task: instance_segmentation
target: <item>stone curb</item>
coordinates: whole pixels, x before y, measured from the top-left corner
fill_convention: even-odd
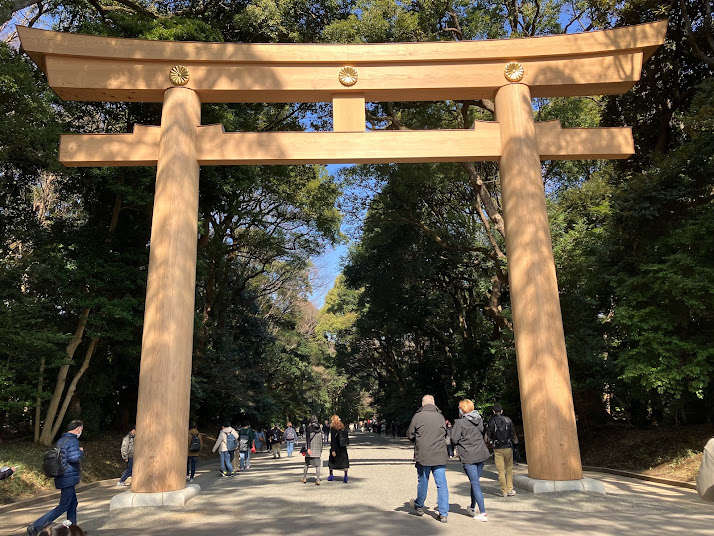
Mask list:
[[[696,484],[692,482],[686,482],[647,475],[620,470],[607,468],[603,467],[583,466],[584,471],[598,472],[648,481],[678,487],[696,490]]]
[[[45,502],[54,501],[58,499],[60,494],[59,491],[53,491],[51,492],[45,492],[34,497],[3,505],[0,505],[0,514],[9,511],[15,510]],[[112,482],[117,480],[116,478],[112,479],[93,482],[76,486],[76,493],[80,493],[87,490],[97,487],[106,483]]]

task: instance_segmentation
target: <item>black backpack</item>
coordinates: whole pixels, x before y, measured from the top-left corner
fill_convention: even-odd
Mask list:
[[[68,463],[63,462],[62,451],[62,445],[70,438],[65,438],[65,441],[58,441],[56,445],[47,451],[45,452],[43,462],[43,470],[46,476],[51,477],[59,477],[63,475],[67,469]]]
[[[200,434],[192,434],[191,440],[189,446],[189,451],[192,452],[200,452],[201,448],[201,441],[199,435]]]
[[[512,438],[511,422],[504,417],[499,415],[493,417],[494,427],[494,437],[491,438],[494,444],[494,448],[507,448],[511,446],[511,436]]]

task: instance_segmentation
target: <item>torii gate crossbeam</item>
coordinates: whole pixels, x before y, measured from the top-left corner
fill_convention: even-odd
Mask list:
[[[643,62],[663,43],[667,21],[591,33],[490,41],[345,45],[198,43],[149,41],[100,37],[18,28],[23,48],[44,71],[53,90],[65,100],[164,102],[160,127],[136,127],[132,134],[62,135],[60,161],[69,166],[157,165],[157,175],[141,362],[136,445],[132,491],[145,499],[132,499],[134,506],[147,505],[151,494],[162,495],[161,504],[182,502],[165,493],[184,489],[195,285],[199,165],[468,161],[499,160],[518,371],[530,478],[568,483],[583,478],[540,162],[547,159],[626,158],[635,151],[630,129],[561,129],[557,122],[534,123],[531,98],[625,93],[639,79]],[[333,102],[334,132],[225,133],[220,125],[200,126],[201,102]],[[494,98],[497,122],[477,123],[474,129],[457,131],[365,132],[365,102],[442,100]]]

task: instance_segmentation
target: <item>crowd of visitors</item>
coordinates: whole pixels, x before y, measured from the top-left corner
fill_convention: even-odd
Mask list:
[[[518,441],[512,421],[504,415],[499,403],[493,406],[493,416],[486,425],[470,399],[459,401],[459,418],[452,423],[444,418],[431,395],[422,397],[422,406],[417,410],[405,432],[408,439],[414,443],[414,460],[417,473],[417,493],[411,504],[415,515],[422,516],[431,475],[436,485],[439,522],[447,523],[449,513],[449,494],[446,476],[446,462],[457,455],[470,484],[470,505],[467,510],[477,521],[488,521],[480,479],[485,462],[490,455],[488,445],[492,446],[502,497],[510,497],[516,494],[513,488],[513,466],[517,453]],[[267,430],[261,427],[255,430],[246,419],[237,430],[224,420],[212,449],[220,455],[220,477],[229,477],[251,469],[251,453],[271,451],[273,459],[281,458],[281,445],[285,444],[287,456],[292,458],[295,446],[305,440],[300,452],[304,457],[302,482],[307,484],[309,468],[315,468],[315,485],[321,485],[322,449],[328,448],[328,481],[335,481],[334,471],[343,471],[343,483],[348,483],[350,431],[399,437],[401,430],[398,422],[372,419],[345,424],[337,414],[322,423],[314,415],[296,427],[289,420],[283,430],[276,422]],[[26,530],[30,536],[80,535],[85,533],[76,524],[77,501],[75,487],[79,482],[79,464],[84,452],[77,441],[83,430],[82,421],[72,421],[54,448],[45,455],[45,465],[50,454],[62,468],[55,478],[55,485],[61,492],[59,505],[29,526]],[[187,482],[195,479],[197,462],[205,444],[195,422],[190,422],[187,439]],[[116,486],[125,486],[132,474],[136,429],[133,425],[121,442],[120,455],[127,465]],[[68,520],[62,525],[52,522],[66,511]],[[14,468],[2,468],[2,479],[12,475]]]

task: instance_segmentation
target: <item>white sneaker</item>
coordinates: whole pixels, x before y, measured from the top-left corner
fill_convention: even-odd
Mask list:
[[[482,522],[488,522],[488,517],[486,513],[479,513],[478,515],[474,517],[474,520]]]
[[[117,486],[120,487],[126,486],[128,485],[124,482],[117,482]]]
[[[475,517],[476,516],[476,512],[474,508],[471,508],[470,506],[466,508],[466,509],[468,513],[471,517]]]
[[[190,476],[187,476],[186,479],[186,481],[190,481]]]
[[[510,496],[514,496],[516,495],[516,491],[514,489],[510,491],[507,494],[507,496],[512,497]]]

